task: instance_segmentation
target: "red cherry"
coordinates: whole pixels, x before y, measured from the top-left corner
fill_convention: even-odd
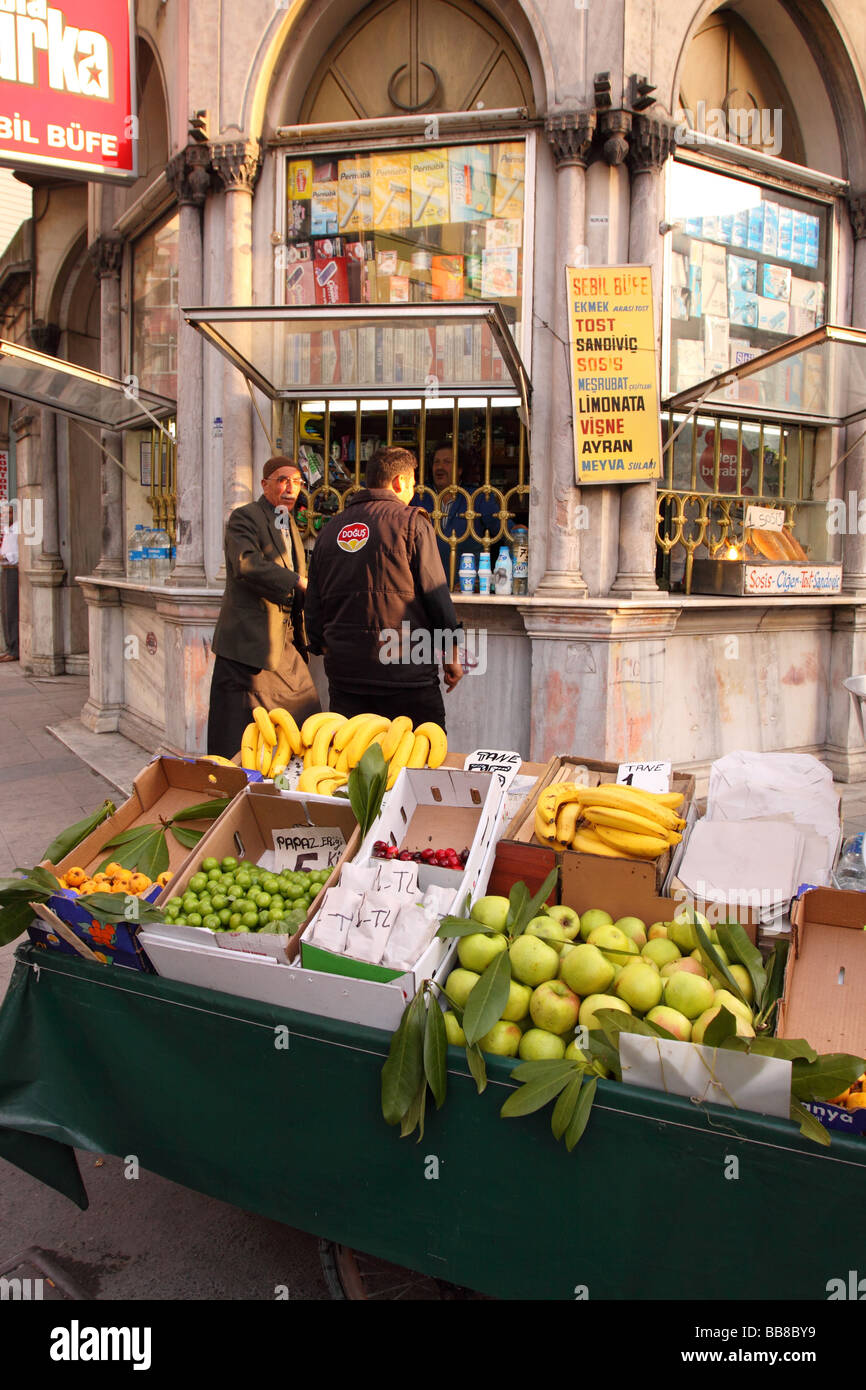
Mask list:
[[[386,853],[385,857],[389,860],[392,860],[398,858],[400,852],[397,846],[387,846]]]
[[[413,857],[412,853],[406,850],[400,852],[398,856],[399,860],[405,862],[409,861],[410,862],[412,861]]]

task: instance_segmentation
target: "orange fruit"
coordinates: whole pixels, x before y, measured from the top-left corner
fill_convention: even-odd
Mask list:
[[[122,869],[120,865],[113,861],[106,865],[104,872],[108,878],[112,878],[116,877],[121,873],[129,872]]]
[[[172,878],[173,874],[167,870],[158,875],[157,880],[157,884],[162,887],[165,887]]]
[[[850,1094],[847,1101],[847,1107],[849,1110],[866,1109],[866,1093],[860,1092]]]
[[[65,876],[66,884],[70,887],[78,887],[87,880],[87,876],[84,870],[79,867],[72,867],[67,872]]]
[[[146,875],[140,872],[134,872],[131,876],[129,882],[129,891],[135,895],[139,894],[147,890],[151,885],[151,879]]]

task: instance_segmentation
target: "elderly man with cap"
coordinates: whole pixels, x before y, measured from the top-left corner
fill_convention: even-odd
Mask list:
[[[231,758],[240,748],[243,733],[255,706],[287,708],[299,725],[321,706],[308,669],[308,653],[303,614],[306,585],[306,565],[302,541],[292,515],[303,483],[302,471],[293,460],[279,455],[268,460],[263,469],[261,497],[232,511],[225,528],[225,590],[212,644],[216,658],[212,678],[207,740],[208,752]]]

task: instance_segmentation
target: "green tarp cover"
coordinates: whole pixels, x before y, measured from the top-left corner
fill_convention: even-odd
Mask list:
[[[421,1144],[386,1126],[379,1110],[380,1074],[389,1039],[385,1034],[23,946],[0,1015],[0,1155],[85,1206],[87,1202],[72,1147],[123,1157],[134,1153],[144,1168],[250,1211],[482,1292],[506,1298],[574,1299],[585,1286],[589,1298],[825,1299],[827,1282],[862,1267],[866,1238],[866,1139],[835,1135],[829,1150],[802,1139],[794,1124],[725,1110],[614,1083],[601,1083],[587,1132],[572,1155],[550,1135],[550,1109],[522,1119],[502,1120],[497,1113],[509,1092],[510,1059],[490,1059],[490,1085],[479,1097],[459,1051],[451,1050],[448,1095],[440,1113],[431,1106]],[[277,1047],[279,1027],[288,1027],[288,1049]]]

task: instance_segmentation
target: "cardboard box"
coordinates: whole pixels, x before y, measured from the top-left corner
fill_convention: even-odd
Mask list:
[[[132,795],[111,817],[100,825],[56,866],[45,860],[42,866],[59,877],[75,865],[91,876],[111,853],[105,847],[118,833],[135,827],[170,819],[174,814],[197,803],[222,797],[234,798],[248,785],[245,771],[202,761],[160,757],[149,763],[134,780]],[[67,924],[81,941],[107,963],[115,963],[129,968],[150,971],[151,967],[138,942],[138,926],[133,922],[111,922],[83,910],[75,894],[65,891],[48,899],[48,908]],[[36,944],[67,952],[73,948],[45,923],[36,923],[29,935]],[[177,876],[192,853],[168,832],[166,838],[171,873]],[[186,821],[187,828],[207,831],[212,821]],[[156,887],[146,894],[148,902],[157,899],[162,891]]]
[[[574,780],[574,771],[579,767],[585,767],[590,775],[590,786],[616,782],[619,764],[592,759],[577,754],[555,756],[549,760],[544,772],[507,826],[502,837],[504,841],[525,844],[540,844],[535,837],[535,811],[539,796],[546,787],[559,782]],[[642,864],[651,868],[657,890],[661,891],[672,877],[681,856],[690,825],[694,821],[695,813],[694,806],[695,780],[692,775],[673,772],[671,779],[671,791],[683,793],[684,800],[677,814],[688,822],[682,842],[653,861],[623,860],[618,862]],[[564,852],[554,850],[558,863]],[[598,860],[601,856],[584,855],[588,859]]]
[[[525,882],[531,896],[537,892],[552,869],[557,869],[557,857],[554,851],[535,844],[517,844],[503,839],[497,843],[494,862],[487,888],[489,894],[508,897],[512,886],[519,881]],[[554,903],[559,901],[559,874],[547,902]]]
[[[465,867],[459,871],[418,863],[418,883],[421,894],[434,884],[454,890],[451,912],[462,916],[467,897],[483,895],[493,863],[496,837],[502,814],[502,791],[496,780],[488,775],[467,773],[442,767],[438,769],[402,769],[391,794],[358,851],[356,861],[360,866],[378,862],[372,850],[379,839],[402,850],[467,846],[471,849]],[[312,920],[301,939],[301,960],[304,968],[381,983],[398,979],[405,972],[371,964],[315,946],[308,940],[313,924]],[[446,942],[435,940],[421,959],[428,966],[437,963],[446,950]],[[438,956],[427,961],[433,948],[438,948]]]
[[[818,1053],[844,1052],[866,1057],[866,934],[863,929],[866,918],[866,902],[862,893],[820,887],[802,895],[793,907],[791,944],[776,1029],[777,1037],[806,1039]],[[828,1129],[866,1135],[866,1110],[850,1111],[838,1106],[814,1102],[806,1106]]]
[[[203,858],[235,856],[258,863],[265,852],[274,848],[272,832],[297,826],[338,827],[347,842],[321,892],[336,881],[344,861],[355,854],[359,841],[359,832],[354,814],[347,800],[279,791],[271,784],[251,785],[235,799],[196,846],[183,870],[164,890],[156,902],[163,907],[170,897],[182,895]],[[317,894],[301,927],[292,935],[251,932],[214,932],[201,927],[163,923],[157,929],[160,936],[176,943],[226,950],[235,955],[240,952],[272,956],[283,962],[297,955],[301,932],[312,917],[320,894]]]

